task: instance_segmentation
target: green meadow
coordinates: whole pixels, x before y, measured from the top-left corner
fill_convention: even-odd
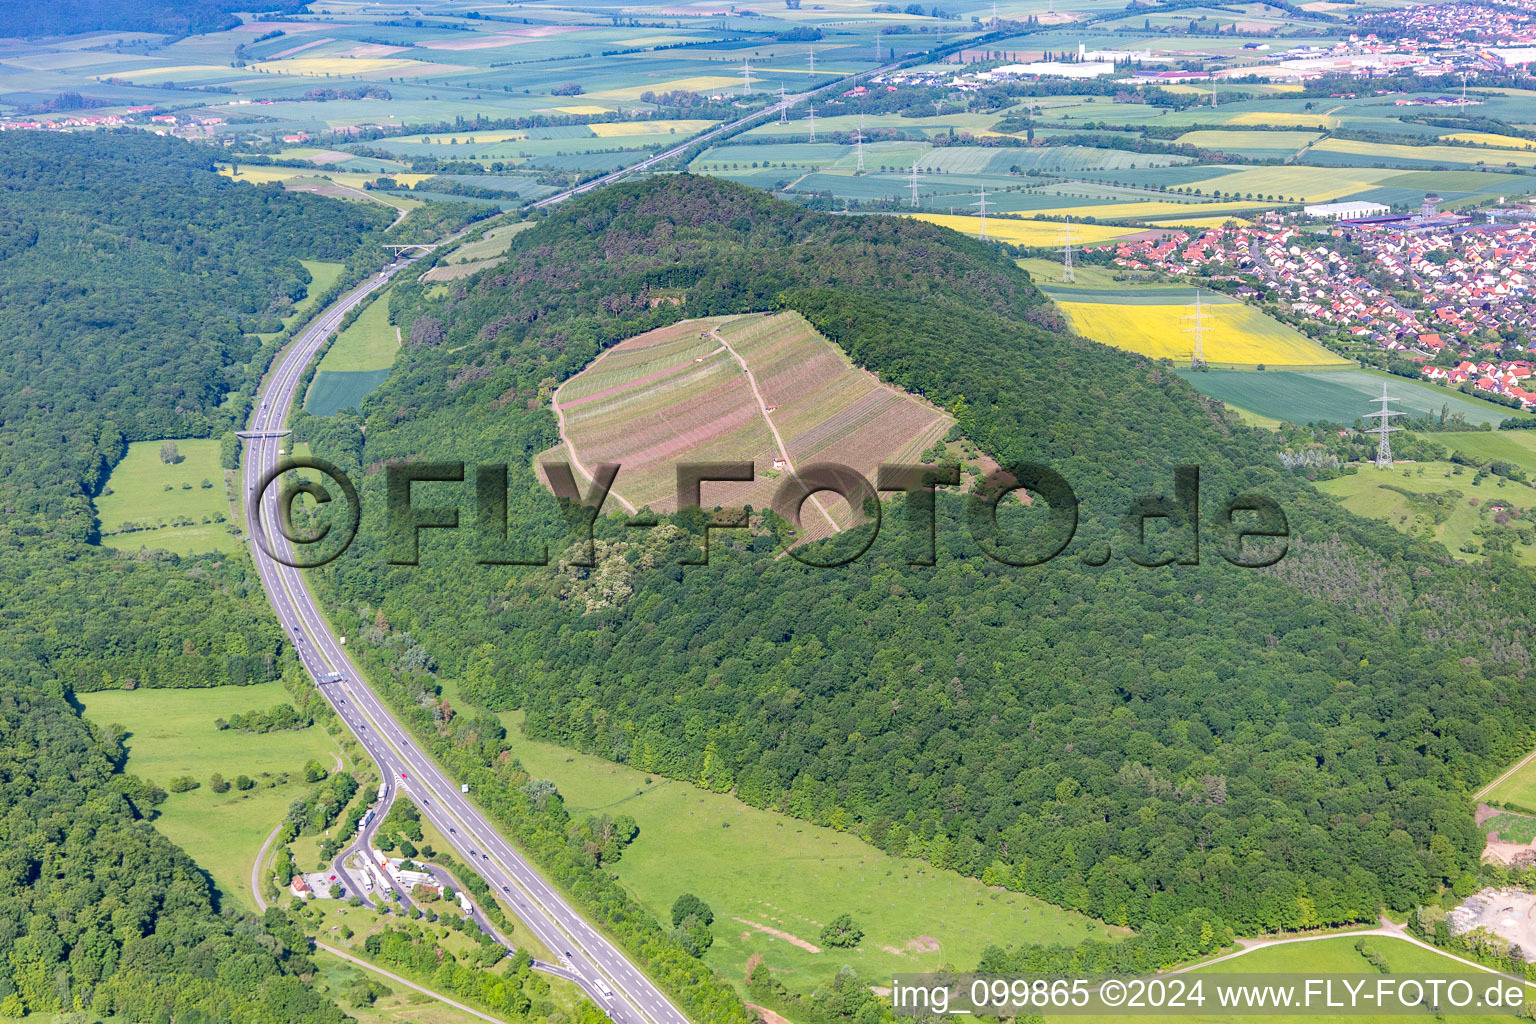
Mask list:
[[[339,335],[319,364],[320,372],[350,372],[386,369],[392,366],[400,344],[398,329],[388,321],[389,295],[387,289],[369,303],[350,326]]]
[[[759,954],[791,990],[808,991],[848,964],[871,983],[894,972],[932,970],[943,964],[973,964],[989,944],[1032,942],[1075,944],[1087,938],[1119,937],[1130,933],[1022,895],[995,888],[917,860],[894,858],[851,835],[745,805],[728,794],[715,793],[521,736],[520,713],[502,714],[515,753],[531,774],[554,781],[573,816],[630,814],[640,826],[639,836],[615,868],[620,878],[653,913],[665,919],[672,902],[685,891],[701,896],[715,911],[714,942],[705,959],[726,978],[741,982],[748,958]],[[843,911],[851,914],[867,935],[855,950],[819,949],[821,926]]]
[[[1487,554],[1489,530],[1507,536],[1513,530],[1495,530],[1500,518],[1536,507],[1536,488],[1490,475],[1474,485],[1475,470],[1446,462],[1428,462],[1414,464],[1398,464],[1388,471],[1362,465],[1357,473],[1317,483],[1319,489],[1340,499],[1349,511],[1385,522],[1404,533],[1441,543],[1454,558],[1477,561]],[[1536,564],[1536,545],[1510,538],[1510,550],[1525,564]],[[1522,521],[1510,518],[1510,524]]]
[[[251,906],[249,878],[258,851],[269,833],[281,822],[292,801],[303,794],[302,767],[312,759],[334,769],[340,748],[321,726],[258,735],[215,729],[214,719],[291,702],[287,692],[278,681],[241,687],[226,686],[201,689],[167,689],[113,690],[77,695],[87,718],[98,726],[119,725],[125,728],[128,759],[125,770],[165,788],[172,777],[188,775],[201,784],[190,792],[169,794],[154,820],[155,827],[183,848],[213,879],[223,893]],[[249,775],[256,783],[254,789],[214,794],[209,780],[215,772],[232,782],[238,774]]]
[[[228,531],[230,510],[217,439],[176,439],[180,461],[170,464],[161,461],[162,440],[131,443],[127,455],[114,469],[102,493],[95,500],[103,545],[123,550],[160,548],[183,554],[238,550],[241,542]]]
[[[304,297],[294,304],[289,314],[282,319],[284,329],[291,328],[301,323],[314,313],[320,297],[333,285],[338,281],[344,268],[343,263],[311,260],[301,260],[302,265],[309,271],[311,278]],[[265,340],[276,337],[278,332],[257,335]]]

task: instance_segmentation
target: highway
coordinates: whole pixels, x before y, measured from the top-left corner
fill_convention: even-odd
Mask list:
[[[898,61],[839,78],[827,84],[802,93],[788,95],[778,102],[689,138],[683,142],[628,166],[533,202],[529,207],[536,209],[554,205],[620,179],[632,173],[649,169],[703,142],[734,133],[746,125],[766,115],[777,114],[821,93],[847,87],[861,79],[897,69],[908,63],[909,57]]]
[[[301,571],[275,561],[255,539],[257,509],[255,490],[263,473],[275,466],[289,443],[280,435],[305,370],[348,311],[384,285],[407,260],[402,260],[371,276],[324,311],[277,357],[257,396],[246,443],[243,476],[249,549],[271,604],[317,687],[375,762],[394,793],[409,797],[452,845],[461,861],[482,876],[520,922],[562,962],[536,965],[546,972],[574,980],[617,1024],[685,1024],[687,1017],[608,939],[596,931],[499,832],[408,735],[366,682],[305,584]],[[279,485],[266,488],[259,513],[269,543],[279,554],[290,550],[277,525]]]

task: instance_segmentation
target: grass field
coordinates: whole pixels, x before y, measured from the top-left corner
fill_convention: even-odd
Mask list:
[[[1340,499],[1351,512],[1386,522],[1403,533],[1440,542],[1454,558],[1473,562],[1484,557],[1486,540],[1477,532],[1492,527],[1505,509],[1527,510],[1536,505],[1536,489],[1492,476],[1475,485],[1473,470],[1442,461],[1395,465],[1390,471],[1364,466],[1357,473],[1318,483],[1319,489]],[[1536,564],[1536,544],[1524,544],[1514,540],[1510,546],[1515,556],[1527,564]]]
[[[1498,839],[1505,842],[1528,844],[1536,839],[1536,817],[1511,813],[1501,813],[1485,820],[1480,827],[1486,835],[1497,834]]]
[[[1101,292],[1048,283],[1043,287],[1079,333],[1093,340],[1147,356],[1189,361],[1194,338],[1191,333],[1195,289],[1178,287]],[[1261,364],[1267,367],[1349,365],[1347,361],[1258,310],[1227,297],[1203,292],[1202,309],[1204,313],[1203,350],[1208,365],[1251,368]]]
[[[1159,1024],[1229,1024],[1234,1020],[1254,1019],[1274,1024],[1308,1024],[1327,1019],[1346,1020],[1360,1024],[1403,1024],[1434,1019],[1430,1014],[1401,1014],[1295,1015],[1267,1012],[1252,1017],[1225,1015],[1215,1009],[1211,986],[1227,974],[1289,974],[1318,976],[1330,974],[1374,975],[1377,969],[1354,946],[1363,938],[1370,950],[1382,956],[1393,978],[1423,978],[1478,974],[1474,968],[1404,940],[1387,936],[1357,936],[1345,935],[1267,947],[1184,974],[1184,979],[1206,978],[1207,1013],[1184,1012],[1176,1016],[1135,1014],[1131,1019]],[[1045,1015],[1050,1024],[1122,1024],[1128,1017],[1121,1015]],[[1480,1014],[1457,1014],[1453,1019],[1466,1024],[1508,1024],[1513,1015]]]
[[[1509,803],[1536,810],[1536,759],[1528,763],[1483,795],[1485,800]]]
[[[1536,437],[1531,436],[1533,431],[1516,430],[1484,432],[1452,433],[1437,436],[1436,440],[1450,448],[1479,460],[1502,460],[1517,466],[1536,479]]]
[[[1381,396],[1384,384],[1394,407],[1415,417],[1438,416],[1443,406],[1448,406],[1451,413],[1462,413],[1469,424],[1496,423],[1515,414],[1511,411],[1433,384],[1359,370],[1317,372],[1268,372],[1216,371],[1187,375],[1188,382],[1201,393],[1266,417],[1294,423],[1327,422],[1349,424],[1377,407],[1372,403]]]
[[[640,121],[595,123],[587,126],[590,131],[602,138],[619,138],[638,135],[667,134],[685,137],[699,132],[714,125],[714,121],[695,119],[657,119]]]
[[[387,290],[373,299],[352,324],[339,335],[319,364],[320,372],[350,372],[386,369],[392,366],[399,348],[399,331],[388,319],[389,297]]]
[[[705,499],[708,505],[768,507],[779,485],[772,468],[781,451],[774,430],[795,466],[828,461],[852,467],[872,479],[879,463],[907,461],[944,436],[953,422],[945,412],[880,383],[873,375],[852,365],[845,355],[795,313],[686,321],[631,338],[610,349],[554,393],[554,404],[563,421],[563,434],[585,467],[616,461],[625,468],[613,491],[636,507],[675,508],[675,463],[685,457],[694,461],[753,461],[759,468],[756,482],[712,485]],[[825,536],[856,521],[846,503],[823,493],[806,503],[802,512],[803,537]]]
[[[715,910],[714,943],[706,958],[725,978],[740,983],[747,958],[759,953],[786,986],[805,992],[849,963],[871,984],[894,971],[933,970],[941,963],[974,964],[985,945],[1030,942],[1075,943],[1087,937],[1126,933],[1023,895],[994,889],[919,861],[893,858],[849,835],[747,806],[728,795],[709,792],[559,747],[522,738],[519,713],[502,714],[516,755],[535,776],[554,780],[574,817],[598,813],[633,815],[641,834],[616,866],[621,880],[653,912],[663,917],[679,893],[692,890]],[[771,928],[816,946],[821,924],[839,912],[850,912],[867,933],[859,949],[813,953],[760,929]]]
[[[987,220],[987,234],[989,238],[1016,245],[1049,247],[1061,244],[1065,225],[1059,222],[1022,220],[992,217]],[[1129,237],[1146,229],[1105,225],[1072,223],[1073,242],[1091,244]],[[922,213],[911,215],[921,220],[974,236],[979,234],[980,220],[977,216]]]
[[[411,188],[434,175],[415,173],[392,173],[386,174],[328,170],[320,167],[308,168],[241,166],[236,170],[226,166],[220,169],[220,173],[237,181],[264,184],[275,182],[286,182],[294,178],[326,179],[337,184],[361,189],[365,182],[375,181],[382,176],[386,176],[406,187]]]
[[[1228,116],[1222,123],[1237,126],[1248,126],[1261,125],[1265,126],[1319,128],[1324,129],[1337,127],[1337,119],[1328,115],[1308,113],[1293,113],[1270,111],[1250,111]]]
[[[317,373],[306,394],[304,404],[305,410],[316,416],[330,416],[343,409],[360,407],[362,401],[382,384],[391,370],[386,369],[355,371],[321,371]]]
[[[1389,168],[1324,168],[1296,165],[1212,169],[1215,173],[1208,179],[1190,184],[1207,192],[1218,189],[1225,195],[1251,195],[1303,202],[1322,202],[1342,198],[1370,189],[1389,179],[1402,176],[1401,170]]]
[[[215,730],[214,719],[290,701],[283,685],[274,682],[241,687],[226,686],[203,689],[166,689],[114,690],[78,695],[86,717],[99,725],[119,724],[127,728],[128,771],[164,787],[172,776],[190,775],[202,783],[198,789],[168,796],[153,824],[190,854],[224,892],[250,907],[249,877],[257,852],[270,831],[282,820],[291,802],[305,791],[299,775],[304,763],[314,758],[331,769],[340,749],[321,727],[257,735]],[[223,795],[212,793],[208,780],[215,771],[231,780],[242,772],[257,780],[257,787],[243,793],[234,789]],[[286,773],[293,781],[278,783]]]
[[[318,968],[310,985],[318,995],[334,1000],[361,1024],[484,1024],[482,1019],[449,1006],[426,995],[407,988],[375,972],[355,965],[318,949],[310,955]],[[366,977],[382,985],[392,994],[380,997],[372,1006],[354,1004],[347,995],[351,986]],[[342,939],[328,931],[319,938],[330,945],[339,945]]]
[[[1247,131],[1239,130],[1197,130],[1186,133],[1178,138],[1177,142],[1202,148],[1230,153],[1271,154],[1281,152],[1295,152],[1321,138],[1321,134],[1314,131]]]
[[[140,547],[161,548],[183,554],[238,550],[241,542],[228,532],[228,523],[217,520],[230,514],[217,440],[182,439],[174,441],[183,461],[169,465],[160,460],[161,441],[134,442],[113,471],[102,494],[95,501],[104,546],[137,551]],[[154,528],[120,532],[129,523],[150,525]],[[202,483],[205,479],[212,485],[204,489]]]
[[[1378,163],[1413,167],[1431,165],[1471,165],[1536,167],[1536,153],[1528,150],[1441,146],[1418,146],[1370,143],[1330,138],[1314,144],[1304,158],[1309,162],[1320,162],[1373,165]]]
[[[1058,260],[1039,258],[1024,258],[1016,261],[1018,265],[1029,272],[1036,283],[1043,289],[1067,287],[1078,290],[1098,290],[1124,292],[1133,288],[1145,288],[1152,285],[1146,274],[1115,268],[1086,265],[1075,267],[1075,280],[1071,286],[1061,285],[1062,265]]]
[[[377,1019],[369,1016],[367,1006],[354,1010],[345,996],[346,987],[366,970],[334,957],[326,957],[327,966],[317,978],[317,988],[332,995],[364,1024],[372,1020],[417,1024],[421,1021],[480,1020],[423,996],[396,982],[373,975],[395,993],[372,1008],[383,1012]],[[326,900],[313,902],[307,910],[320,916],[317,924],[313,919],[305,921],[307,928],[328,944],[366,960],[364,945],[369,936],[386,928],[399,926],[399,915],[385,915],[370,907],[350,907],[345,903]],[[430,908],[442,918],[436,925],[420,922],[437,945],[461,959],[471,959],[479,947],[470,935],[448,925],[449,919],[463,916],[456,903],[440,902]],[[551,987],[547,997],[556,1008],[570,1012],[582,996],[574,984],[563,978],[539,975]],[[430,973],[417,971],[391,964],[386,969],[434,991],[445,992]],[[515,943],[528,936],[527,930],[514,927],[511,938]],[[418,1018],[412,1011],[430,1008],[437,1012]],[[515,1015],[490,1013],[507,1021],[517,1021]],[[475,1001],[449,995],[473,1006]]]
[[[450,264],[466,263],[492,259],[503,255],[507,250],[513,237],[522,231],[534,226],[535,221],[525,221],[499,226],[488,231],[482,239],[467,243],[452,251],[444,261]]]

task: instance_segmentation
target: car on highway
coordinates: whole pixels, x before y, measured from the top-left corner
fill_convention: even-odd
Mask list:
[[[400,776],[402,780],[408,780],[408,775],[404,772],[400,772]]]

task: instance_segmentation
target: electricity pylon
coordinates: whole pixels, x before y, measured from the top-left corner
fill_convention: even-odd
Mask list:
[[[979,207],[979,214],[980,218],[979,227],[979,238],[983,240],[987,240],[986,226],[986,214],[987,202],[984,184],[980,190],[978,202],[970,205]]]
[[[752,83],[750,65],[750,58],[744,58],[743,68],[744,90],[745,95],[752,95]]]
[[[781,81],[780,90],[780,123],[787,122],[787,107],[785,88]]]
[[[911,170],[910,184],[911,194],[911,205],[914,209],[920,206],[918,191],[918,162],[915,158]]]
[[[1190,368],[1194,370],[1205,369],[1206,363],[1203,348],[1203,325],[1205,320],[1211,318],[1212,314],[1207,313],[1203,310],[1202,301],[1202,291],[1197,289],[1192,313],[1180,319],[1186,321],[1191,321],[1193,325],[1183,330],[1194,334]]]
[[[864,117],[861,113],[858,132],[855,137],[856,141],[857,159],[856,173],[863,174],[865,169],[863,141],[864,143]]]
[[[1071,236],[1070,218],[1067,218],[1065,226],[1064,242],[1062,250],[1063,254],[1063,272],[1062,279],[1063,283],[1075,283],[1075,272],[1073,264],[1073,255],[1074,249]]]
[[[1378,434],[1378,447],[1374,465],[1378,468],[1390,468],[1393,464],[1390,442],[1390,433],[1403,429],[1391,424],[1391,417],[1406,415],[1403,412],[1389,409],[1390,400],[1385,382],[1382,397],[1373,401],[1382,405],[1379,410],[1367,414],[1364,418],[1379,420],[1377,426],[1366,430],[1365,434]]]

